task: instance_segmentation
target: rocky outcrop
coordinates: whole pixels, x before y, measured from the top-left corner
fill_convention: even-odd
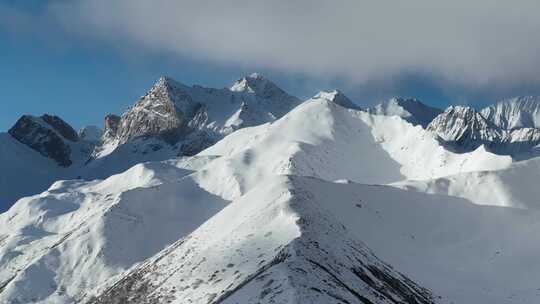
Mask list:
[[[240,128],[256,125],[272,121],[284,115],[301,102],[299,99],[288,94],[273,83],[259,74],[253,74],[236,81],[230,88],[218,89],[206,88],[199,86],[187,86],[167,77],[161,77],[154,86],[120,117],[110,115],[106,117],[104,136],[103,142],[107,143],[114,142],[118,145],[123,145],[137,138],[142,139],[150,137],[178,147],[179,155],[193,155],[204,149],[226,135]]]
[[[427,130],[434,132],[440,140],[459,152],[474,150],[480,146],[484,145],[493,152],[503,154],[517,154],[522,153],[539,144],[540,144],[540,130],[535,128],[521,128],[507,129],[500,127],[492,121],[496,116],[488,116],[491,120],[485,117],[479,112],[470,107],[458,106],[451,106],[438,116],[428,125]],[[495,119],[495,121],[501,123],[501,120]],[[505,122],[503,125],[508,126]]]
[[[117,137],[121,143],[125,143],[131,139],[142,136],[162,136],[173,142],[187,132],[185,128],[190,119],[196,111],[199,104],[192,99],[184,86],[167,77],[161,77],[148,93],[147,93],[132,107],[127,112],[123,114],[120,120],[117,133]]]
[[[109,114],[105,116],[104,123],[104,133],[108,133],[112,136],[116,136],[121,118],[118,116],[113,114]]]
[[[498,127],[504,129],[512,130],[522,128],[540,128],[540,97],[534,96],[522,96],[504,100],[494,105],[485,108],[481,110],[481,114],[488,120]]]
[[[46,114],[40,117],[36,117],[28,115],[23,115],[8,132],[9,134],[20,142],[28,146],[42,155],[51,158],[59,165],[66,168],[72,164],[70,157],[71,153],[69,142],[73,142],[78,141],[78,136],[76,131],[59,117]]]
[[[438,135],[443,141],[453,143],[459,147],[464,149],[475,148],[483,144],[490,142],[499,141],[501,137],[501,132],[494,126],[487,121],[482,115],[472,108],[461,106],[451,106],[438,116],[428,125],[427,130],[431,131]]]

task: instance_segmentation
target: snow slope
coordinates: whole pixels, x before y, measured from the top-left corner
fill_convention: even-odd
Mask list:
[[[265,178],[278,174],[286,174],[318,177],[330,181],[346,179],[361,183],[380,184],[395,182],[406,179],[426,179],[444,176],[461,172],[505,168],[512,163],[511,157],[494,155],[481,147],[472,153],[458,154],[450,152],[440,145],[432,134],[397,117],[380,116],[339,106],[331,100],[318,97],[307,101],[274,123],[237,131],[199,154],[225,156],[209,164],[206,170],[211,173],[212,177],[221,182],[230,194],[230,189],[235,189],[237,195],[245,192]],[[217,194],[223,191],[215,190]]]
[[[420,101],[414,98],[406,98],[396,97],[368,109],[368,112],[373,114],[391,116],[398,116],[415,125],[420,125],[424,128],[438,115],[443,112],[442,110],[425,105]]]
[[[282,116],[300,103],[299,99],[288,94],[272,82],[259,74],[253,74],[237,80],[230,88],[215,89],[198,86],[187,86],[167,77],[161,77],[150,90],[120,117],[110,114],[105,117],[105,124],[103,132],[93,125],[81,129],[79,136],[73,128],[56,116],[46,115],[36,117],[29,115],[23,115],[10,131],[12,135],[27,146],[14,146],[8,135],[2,135],[0,142],[0,168],[9,170],[0,179],[0,212],[4,211],[21,197],[38,193],[45,190],[53,182],[60,179],[81,178],[86,180],[103,179],[127,170],[134,165],[149,161],[162,161],[182,155],[193,155],[235,130],[272,121]],[[52,158],[63,169],[52,166],[42,156]]]
[[[540,190],[537,185],[540,178],[540,157],[524,161],[516,162],[507,168],[500,170],[476,171],[456,174],[434,179],[422,180],[409,180],[396,183],[394,185],[401,188],[429,193],[443,194],[465,198],[479,205],[492,205],[536,210],[540,210]]]
[[[460,198],[407,191],[385,186],[329,182],[314,178],[293,176],[275,176],[240,197],[192,233],[99,289],[89,303],[149,303],[158,302],[181,303],[330,303],[334,301],[349,303],[535,303],[539,300],[537,281],[540,277],[540,269],[536,261],[540,246],[533,241],[540,229],[537,213],[514,208],[476,205]]]
[[[182,161],[140,164],[125,172],[102,181],[85,182],[80,180],[58,181],[42,194],[21,199],[7,212],[0,215],[0,297],[0,303],[70,303],[77,302],[104,281],[156,253],[167,245],[192,231],[226,205],[226,201],[201,189],[189,174],[192,170],[182,169]],[[205,158],[193,160],[192,168],[205,162]]]
[[[310,192],[312,202],[323,206],[358,239],[362,240],[379,257],[421,285],[452,303],[537,303],[540,299],[537,283],[540,278],[540,266],[536,262],[540,247],[534,238],[540,231],[539,215],[538,211],[494,206],[479,206],[460,198],[406,191],[386,186],[330,183],[314,179],[299,179],[294,185]]]
[[[345,226],[336,221],[331,211],[313,201],[310,190],[295,186],[296,181],[304,178],[275,177],[272,182],[261,184],[244,196],[233,202],[190,235],[164,250],[153,258],[133,269],[101,294],[91,299],[89,303],[330,303],[434,303],[432,295],[380,260],[362,243],[355,239]]]
[[[23,115],[7,133],[0,133],[0,213],[5,211],[19,198],[44,191],[57,179],[77,178],[77,169],[83,165],[90,155],[95,145],[95,141],[89,141],[84,138],[80,138],[73,128],[57,116],[45,114],[39,117]]]
[[[66,176],[67,169],[59,167],[53,160],[45,157],[16,140],[12,136],[7,133],[0,133],[0,162],[1,166],[0,183],[0,213],[6,211],[18,198],[38,193],[46,189],[60,176]]]
[[[362,111],[338,91],[320,93],[279,118],[258,126],[239,129],[193,157],[177,157],[173,146],[156,137],[137,137],[113,149],[102,159],[110,159],[108,174],[92,162],[85,165],[87,177],[111,174],[135,162],[157,159],[165,161],[140,163],[120,174],[92,181],[74,180],[55,182],[46,192],[21,199],[7,212],[0,215],[0,303],[162,303],[330,303],[536,303],[540,270],[535,262],[540,251],[534,240],[539,231],[536,184],[539,161],[515,162],[508,156],[494,155],[481,146],[468,154],[447,151],[432,133],[397,116],[377,115]],[[256,91],[247,79],[227,91]]]

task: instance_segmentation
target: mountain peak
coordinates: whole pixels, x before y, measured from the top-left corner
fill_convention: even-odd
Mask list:
[[[71,151],[68,141],[74,142],[79,140],[77,132],[68,124],[59,117],[52,115],[45,114],[39,117],[28,115],[23,115],[8,132],[12,137],[36,151],[42,155],[50,158],[54,160],[61,166],[66,167],[72,164],[70,157]]]
[[[469,150],[473,150],[483,144],[497,141],[501,136],[500,132],[487,120],[477,111],[473,108],[468,106],[455,105],[447,108],[444,112],[440,114],[428,125],[427,130],[435,133],[440,138],[446,142],[453,144],[456,149],[465,151]]]
[[[322,99],[327,100],[346,108],[355,109],[360,110],[361,108],[353,102],[344,94],[340,91],[335,89],[334,90],[328,91],[321,91],[314,96],[313,99]]]
[[[257,73],[253,73],[249,75],[241,78],[234,82],[232,86],[229,89],[234,92],[245,92],[256,93],[271,89],[279,88],[272,82],[266,78],[261,74]]]
[[[171,77],[165,75],[161,75],[158,79],[154,84],[152,88],[152,90],[164,88],[167,89],[181,87],[185,87],[185,85],[179,82]]]
[[[512,129],[527,128],[540,128],[540,96],[520,96],[503,100],[495,104],[481,110],[482,115],[487,119],[500,128],[512,130]]]
[[[442,112],[440,109],[431,107],[426,105],[416,98],[394,97],[386,101],[385,101],[368,110],[370,113],[379,115],[398,116],[415,125],[420,125],[425,128],[434,118]]]

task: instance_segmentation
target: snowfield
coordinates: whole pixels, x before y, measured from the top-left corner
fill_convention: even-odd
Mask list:
[[[76,170],[84,179],[57,180],[42,194],[38,188],[25,187],[17,166],[32,162],[32,171],[19,171],[50,183],[61,175],[52,160],[40,156],[6,134],[0,136],[1,162],[12,164],[3,176],[1,188],[8,188],[10,179],[19,178],[21,197],[7,212],[0,214],[0,303],[299,303],[357,303],[370,304],[411,303],[415,304],[444,303],[516,304],[540,302],[540,263],[540,246],[535,240],[540,231],[540,191],[536,185],[540,177],[540,157],[517,161],[508,155],[493,154],[484,144],[467,153],[452,152],[437,134],[422,127],[442,111],[425,106],[416,100],[396,99],[366,112],[338,91],[320,93],[290,110],[286,104],[280,116],[257,120],[229,134],[194,156],[179,156],[176,145],[165,145],[162,138],[150,136],[111,141],[95,150],[103,154]],[[506,104],[483,112],[501,125],[519,127],[536,117],[537,111],[529,97],[514,108]],[[254,74],[221,91],[196,87],[183,89],[202,94],[245,96],[263,92],[286,94]],[[228,113],[216,124],[203,124],[205,129],[246,122],[246,109],[227,104]],[[157,94],[145,96],[134,111],[153,106]],[[151,116],[153,126],[163,127],[154,112]],[[532,112],[515,120],[510,113]],[[96,130],[88,129],[88,138],[95,139]]]

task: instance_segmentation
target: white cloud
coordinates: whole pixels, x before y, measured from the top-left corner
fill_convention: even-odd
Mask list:
[[[95,38],[107,39],[116,43],[170,52],[219,63],[244,65],[303,73],[310,75],[340,76],[357,83],[394,76],[404,72],[416,71],[436,75],[455,84],[476,87],[494,83],[517,84],[523,82],[540,84],[540,2],[536,0],[503,1],[497,0],[464,0],[444,1],[422,0],[401,1],[379,0],[300,0],[278,1],[234,0],[223,1],[123,0],[75,0],[55,3],[51,6],[51,14],[69,30]]]

